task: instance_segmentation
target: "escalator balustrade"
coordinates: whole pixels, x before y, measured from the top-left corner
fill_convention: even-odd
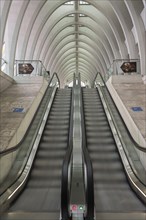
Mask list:
[[[71,101],[71,89],[58,89],[55,96],[43,133],[38,149],[27,184],[23,191],[11,206],[5,214],[2,219],[20,219],[31,219],[31,220],[39,218],[40,219],[46,219],[51,218],[49,213],[55,213],[55,218],[59,219],[60,211],[61,185],[61,176],[63,160],[68,146],[69,129]]]
[[[88,89],[86,88],[82,89],[83,95],[83,102],[86,132],[86,136],[87,146],[89,152],[93,167],[94,179],[94,191],[95,209],[97,213],[102,213],[107,212],[112,213],[117,212],[121,213],[138,212],[145,212],[145,206],[139,199],[130,187],[125,174],[122,162],[119,155],[109,124],[98,92],[96,89]]]

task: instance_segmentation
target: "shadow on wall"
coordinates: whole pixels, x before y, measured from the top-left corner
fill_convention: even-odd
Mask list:
[[[12,85],[14,82],[14,80],[12,78],[1,71],[0,72],[0,92],[2,92]]]
[[[142,77],[144,84],[146,84],[146,75]]]

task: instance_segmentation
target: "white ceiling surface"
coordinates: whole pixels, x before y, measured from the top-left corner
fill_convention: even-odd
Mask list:
[[[145,75],[145,33],[146,5],[145,0],[86,0],[90,5],[80,5],[79,0],[75,0],[73,5],[66,5],[66,0],[0,0],[1,18],[1,32],[0,51],[2,51],[2,42],[5,42],[6,53],[5,54],[5,59],[8,63],[7,68],[7,74],[13,76],[14,62],[16,60],[41,60],[48,71],[49,69],[52,74],[57,71],[62,85],[72,81],[73,73],[81,72],[82,81],[92,82],[97,72],[100,71],[104,76],[114,59],[123,59],[127,58],[136,59],[140,59],[141,69],[141,74]],[[86,17],[80,17],[79,14],[84,14]],[[75,16],[68,16],[72,14]]]

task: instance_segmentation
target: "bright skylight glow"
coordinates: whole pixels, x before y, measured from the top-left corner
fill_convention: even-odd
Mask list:
[[[84,1],[79,1],[79,4],[82,5],[89,5],[89,3]]]
[[[85,17],[85,15],[83,14],[79,14],[79,17]]]
[[[70,2],[66,2],[65,5],[73,5],[74,3],[74,1],[68,1]]]
[[[85,87],[87,85],[85,83],[81,81],[81,87]],[[73,81],[69,83],[68,86],[69,87],[73,87]]]
[[[67,16],[71,17],[74,17],[74,14],[70,14]]]

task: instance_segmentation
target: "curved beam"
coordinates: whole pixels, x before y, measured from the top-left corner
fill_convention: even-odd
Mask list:
[[[26,59],[30,59],[29,56],[29,54],[26,55],[27,51],[27,48],[30,46],[29,41],[31,38],[32,31],[39,14],[42,11],[46,1],[48,0],[43,0],[45,1],[35,1],[35,5],[33,1],[30,1],[26,12],[24,17],[23,20],[19,34],[16,51],[16,59],[24,60]]]
[[[52,54],[52,52],[58,44],[59,41],[59,43],[63,40],[70,35],[72,35],[74,33],[74,29],[73,31],[68,31],[63,35],[60,36],[61,32],[66,28],[71,25],[75,25],[76,24],[73,20],[72,22],[65,22],[65,24],[63,25],[60,24],[60,28],[58,28],[56,34],[55,32],[53,36],[51,32],[48,33],[47,31],[47,36],[46,41],[50,42],[47,45],[45,42],[45,47],[46,47],[45,51],[42,53],[44,54],[43,56],[41,55],[36,57],[36,59],[40,59],[44,60],[49,54]],[[87,33],[84,32],[88,38],[88,39],[92,40],[93,43],[99,47],[103,54],[103,49],[100,48],[104,48],[104,56],[112,62],[109,58],[113,56],[108,52],[106,47],[104,46],[106,45],[104,41],[103,43],[102,37],[100,40],[99,35],[99,31],[97,31],[94,27],[95,25],[92,26],[90,21],[90,24],[87,23],[87,22],[80,22],[77,24],[85,26],[91,31],[95,34],[96,34],[96,37],[94,38],[89,37],[89,31],[85,32]],[[40,51],[39,49],[38,54],[42,54],[41,49]],[[51,40],[49,36],[49,35],[51,34]],[[97,45],[97,38],[99,42]],[[93,36],[93,34],[90,34],[90,36]],[[43,47],[40,48],[43,50]],[[57,22],[56,26],[58,24]],[[80,32],[79,34],[81,34]]]
[[[126,41],[127,48],[128,52],[130,58],[132,59],[136,58],[136,47],[134,45],[134,38],[131,31],[130,33],[129,30],[129,29],[127,25],[127,18],[128,14],[125,15],[127,16],[124,16],[121,10],[121,6],[120,8],[119,5],[124,7],[124,1],[119,1],[121,2],[114,1],[116,2],[111,1],[110,3],[118,19],[124,34]]]
[[[104,57],[103,57],[101,53],[100,55],[100,51],[97,53],[94,47],[90,45],[91,44],[87,42],[83,42],[79,40],[78,41],[78,46],[79,44],[79,47],[81,42],[83,46],[84,44],[84,48],[88,49],[88,51],[90,50],[92,54],[94,54],[95,57],[98,57],[104,67],[105,66],[107,65],[105,59],[104,61]],[[63,48],[64,47],[69,44],[74,42],[74,40],[68,40],[70,41],[65,41],[65,43],[59,47],[58,45],[55,52],[55,49],[54,52],[50,58],[50,63],[47,65],[51,66],[50,64],[55,58]],[[62,53],[61,57],[63,55],[63,51]]]
[[[145,36],[146,35],[142,33],[145,33],[145,29],[144,25],[140,16],[137,16],[137,14],[131,0],[126,1],[124,0],[125,3],[128,9],[130,15],[133,22],[133,24],[135,31],[136,36],[135,37],[135,43],[138,43],[139,52],[141,61],[141,74],[144,75],[146,74],[145,69],[146,71],[146,67],[145,56],[146,58],[145,50],[144,48],[146,47]]]
[[[87,30],[83,30],[79,32],[77,33],[79,34],[83,34],[89,38],[91,38],[96,44],[96,40],[100,38],[98,36],[103,32],[101,28],[97,23],[97,30],[96,28],[93,32],[93,34],[90,34],[88,30],[86,31]],[[116,53],[115,53],[113,57],[112,53],[116,52],[114,51],[111,52],[106,50],[110,49],[111,51],[112,49],[112,47],[111,42],[109,42],[107,37],[104,34],[104,32],[102,36],[100,39],[101,42],[104,48],[108,48],[109,49],[105,49],[107,52],[109,58],[109,60],[111,56],[112,58],[112,62],[115,56],[116,58]],[[52,35],[52,40],[50,41],[48,39],[49,45],[46,45],[46,49],[47,53],[48,54],[44,53],[43,57],[45,57],[45,60],[49,60],[48,58],[50,57],[49,50],[51,44],[52,46],[53,42],[58,35],[62,33],[61,32],[65,29],[65,26],[63,26],[63,30],[61,29],[59,29],[57,33],[53,36]],[[60,39],[63,39],[63,35],[62,37],[58,37],[59,40],[56,40],[56,42],[60,41]],[[75,34],[75,32],[74,30],[72,34]],[[90,28],[91,24],[90,26],[88,25],[90,30]],[[94,39],[93,36],[93,35],[95,35]],[[104,38],[106,37],[107,41]],[[107,47],[106,46],[107,43]],[[69,35],[69,32],[68,33]]]
[[[22,23],[23,17],[25,13],[29,3],[29,1],[22,1],[20,5],[19,2],[12,3],[9,12],[10,12],[8,18],[10,22],[12,18],[14,19],[13,22],[15,23],[11,23],[11,29],[7,26],[9,26],[9,22],[7,22],[6,33],[5,33],[9,39],[8,40],[10,47],[8,48],[7,46],[7,52],[6,54],[8,62],[9,60],[9,65],[6,66],[7,70],[6,70],[9,75],[12,76],[13,76],[14,72],[14,67],[15,55],[17,42],[20,28]],[[15,8],[17,8],[18,12],[16,16],[14,18]]]
[[[76,63],[76,58],[72,58],[74,59],[71,59],[67,62],[64,63],[64,66],[63,64],[59,71],[60,75],[62,75],[63,69],[67,67],[68,65]],[[88,68],[89,67],[94,73],[95,71],[95,70],[92,65],[88,62],[84,62],[86,61],[84,60],[81,61],[86,65],[87,65],[87,70]],[[78,59],[79,63],[81,60],[82,59]],[[58,71],[57,70],[57,72],[58,72]]]
[[[4,37],[6,26],[9,13],[9,12],[11,5],[12,2],[10,1],[3,1],[1,4],[0,2],[1,6],[1,11],[2,9],[1,16],[1,20],[0,24],[1,23],[0,38],[0,57],[2,57],[2,51],[4,39]],[[1,59],[0,61],[0,67],[1,65]],[[3,2],[3,6],[2,4]]]
[[[74,53],[69,53],[71,54],[67,55],[65,59],[63,59],[63,61],[59,64],[61,65],[57,65],[60,67],[56,68],[56,72],[59,72],[61,66],[62,67],[64,64],[65,63],[71,59],[73,58],[77,59],[76,58],[75,54],[76,56],[76,52],[72,52]],[[84,59],[87,63],[89,63],[94,67],[95,71],[96,72],[97,72],[97,68],[96,68],[95,64],[92,59],[88,59],[90,58],[85,55],[81,53],[79,55],[79,59],[80,58]]]
[[[58,55],[58,51],[60,51],[63,47],[69,43],[74,42],[75,42],[75,39],[67,39],[69,40],[65,39],[69,36],[65,37],[67,36],[64,36],[63,40],[59,42],[60,43],[55,46],[57,47],[54,47],[51,53],[50,60],[48,65],[50,65],[50,64],[54,58],[54,56],[55,58],[57,53]],[[97,45],[97,44],[92,45],[91,43],[88,42],[90,41],[78,39],[78,41],[76,42],[80,43],[80,42],[84,43],[92,48],[92,51],[93,49],[95,53],[97,53],[96,51],[98,50],[98,54],[100,58],[101,56],[101,59],[104,63],[105,66],[110,66],[110,63],[108,59],[107,61],[107,59],[102,53]]]
[[[67,52],[69,52],[70,49],[74,49],[74,52],[76,50],[75,47],[71,47],[66,49],[65,50],[60,52],[61,54],[62,55],[58,55],[54,61],[51,68],[50,67],[51,72],[54,72],[57,64],[61,58],[62,60],[64,56]],[[98,61],[99,64],[97,65],[101,65],[100,66],[103,71],[104,72],[105,72],[104,68],[106,68],[102,66],[100,60],[97,58],[96,60],[92,53],[88,52],[88,50],[86,48],[82,48],[85,54],[86,53],[87,54],[88,53],[88,55],[90,58],[91,56],[95,63],[96,62]],[[80,54],[80,51],[79,52]],[[61,53],[62,52],[64,53]]]
[[[33,58],[34,53],[36,45],[39,39],[43,29],[48,20],[51,19],[51,15],[53,15],[62,4],[66,2],[65,0],[61,0],[63,1],[61,2],[49,0],[45,0],[43,7],[40,8],[39,14],[36,18],[34,22],[33,26],[31,30],[31,34],[28,41],[27,47],[27,51],[25,55],[26,58],[29,54],[29,58],[28,59],[32,60]],[[41,24],[40,22],[41,20]],[[30,44],[31,42],[31,46]],[[31,51],[30,49],[31,47]],[[35,4],[35,1],[34,2]],[[61,10],[61,7],[60,8]]]
[[[63,77],[66,78],[66,74],[65,74],[68,70],[69,69],[74,66],[76,65],[74,64],[75,65],[71,64],[66,67],[65,66],[63,70],[62,71],[61,73],[60,71],[60,76],[62,72],[63,72],[63,76],[62,79]],[[79,69],[80,67],[84,67],[87,72],[90,73],[88,72],[92,73],[92,72],[88,66],[89,65],[86,65],[80,61],[79,65]],[[94,75],[94,72],[93,73]]]

